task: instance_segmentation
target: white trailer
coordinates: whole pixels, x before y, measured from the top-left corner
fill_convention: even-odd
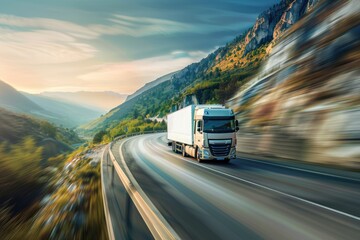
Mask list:
[[[167,116],[167,129],[168,139],[172,141],[178,142],[190,145],[193,145],[194,141],[194,136],[193,132],[194,126],[194,117],[195,105],[191,105],[189,106],[172,113]]]

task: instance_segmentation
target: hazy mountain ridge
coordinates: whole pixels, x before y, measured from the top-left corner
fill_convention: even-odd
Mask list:
[[[97,92],[83,91],[77,92],[46,92],[40,93],[40,95],[63,101],[70,103],[73,103],[104,113],[124,102],[127,96],[126,94],[122,94],[110,91]]]
[[[59,125],[72,128],[98,118],[103,112],[84,107],[80,105],[69,102],[65,102],[60,100],[49,97],[47,97],[37,94],[31,94],[18,91],[10,85],[0,80],[0,107],[4,108],[10,111],[18,113],[28,114],[35,117],[46,120]]]
[[[75,127],[84,123],[88,122],[97,118],[102,114],[102,112],[78,105],[79,104],[71,103],[67,102],[40,95],[41,94],[33,94],[23,93],[26,97],[49,112],[54,113],[54,117],[52,122],[69,127]]]
[[[4,108],[10,109],[17,112],[23,112],[34,113],[44,111],[46,111],[38,105],[33,102],[29,99],[19,92],[14,88],[8,84],[0,80],[0,106]]]
[[[113,127],[121,120],[129,117],[148,116],[163,116],[168,112],[173,104],[178,104],[185,93],[196,94],[204,102],[218,102],[230,98],[235,93],[236,89],[244,83],[249,76],[255,73],[259,65],[271,51],[271,42],[283,32],[290,27],[317,3],[317,0],[292,0],[294,1],[284,0],[260,14],[253,27],[236,38],[225,46],[218,49],[199,62],[190,65],[172,75],[170,81],[166,81],[148,90],[113,109],[109,113],[94,121],[81,127],[86,131],[93,133],[97,131]],[[221,92],[221,88],[227,88],[226,91]],[[233,59],[236,54],[236,61]]]

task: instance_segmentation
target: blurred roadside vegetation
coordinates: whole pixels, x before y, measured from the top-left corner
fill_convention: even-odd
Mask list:
[[[14,113],[4,109],[0,109],[0,142],[17,143],[21,141],[26,137],[32,137],[37,143],[41,143],[42,140],[52,139],[56,141],[70,146],[76,144],[83,142],[78,136],[72,129],[66,128],[58,127],[46,121],[37,119],[23,114]]]
[[[2,189],[1,199],[2,205],[0,209],[0,234],[3,239],[107,239],[105,220],[102,200],[99,155],[97,160],[93,161],[94,154],[93,146],[83,146],[69,154],[63,154],[48,159],[47,168],[40,167],[40,162],[42,151],[42,147],[36,147],[33,139],[27,137],[23,142],[11,146],[8,150],[4,151],[5,144],[0,145],[0,168],[1,180],[0,185]]]
[[[73,146],[83,144],[83,142],[73,130],[61,128],[42,120],[0,109],[0,185],[1,189],[0,198],[0,233],[1,239],[107,239],[101,192],[99,155],[93,154],[92,146],[81,146],[74,150]],[[97,157],[97,161],[93,162],[93,157]]]
[[[51,182],[54,187],[54,191],[46,197],[46,201],[42,203],[41,209],[33,225],[34,233],[39,231],[41,239],[107,239],[105,220],[103,209],[100,170],[100,162],[101,146],[87,146],[82,147],[68,155],[63,166],[55,175]]]

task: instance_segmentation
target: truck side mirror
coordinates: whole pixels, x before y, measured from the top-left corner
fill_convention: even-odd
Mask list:
[[[235,120],[235,125],[237,128],[239,124],[238,120]]]
[[[234,129],[237,131],[239,131],[239,127],[238,126]]]
[[[197,127],[197,131],[201,133],[201,127]]]

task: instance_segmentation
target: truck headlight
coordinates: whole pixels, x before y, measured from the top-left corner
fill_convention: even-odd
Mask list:
[[[210,154],[209,150],[205,149],[204,148],[203,153],[204,158],[208,158]]]

